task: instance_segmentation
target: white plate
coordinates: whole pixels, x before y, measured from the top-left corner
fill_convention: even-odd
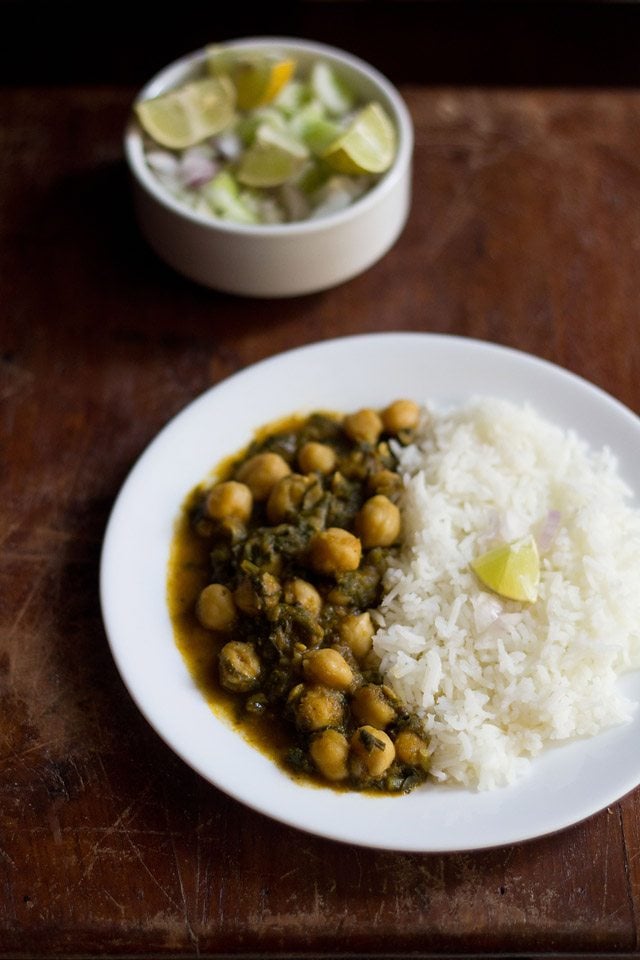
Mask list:
[[[348,410],[367,405],[380,407],[401,395],[421,401],[461,402],[474,393],[533,403],[542,416],[581,433],[596,449],[608,444],[619,457],[620,470],[635,491],[640,491],[640,420],[612,397],[578,377],[532,356],[488,343],[447,336],[406,333],[352,337],[323,342],[273,357],[241,372],[201,395],[163,429],[134,466],[114,506],[102,553],[101,596],[104,621],[114,657],[124,681],[143,715],[180,757],[213,784],[244,803],[280,821],[323,836],[365,846],[410,851],[468,850],[513,843],[553,832],[577,822],[613,803],[640,783],[640,718],[587,740],[556,747],[532,762],[529,775],[514,786],[484,793],[426,785],[406,796],[378,798],[298,785],[212,713],[191,678],[174,641],[165,599],[168,551],[175,521],[184,496],[225,456],[238,450],[250,439],[255,428],[294,411],[307,412],[319,407]],[[640,701],[640,672],[622,680],[626,694]]]

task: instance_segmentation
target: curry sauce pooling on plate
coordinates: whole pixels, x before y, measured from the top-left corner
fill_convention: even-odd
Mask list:
[[[246,451],[222,465],[215,483],[198,487],[187,498],[173,542],[169,581],[169,601],[178,645],[211,706],[239,726],[246,737],[292,774],[337,788],[395,793],[408,791],[427,778],[428,746],[419,721],[381,680],[372,644],[374,625],[371,614],[381,601],[383,572],[401,537],[401,515],[397,504],[402,485],[390,439],[403,445],[411,442],[420,414],[413,401],[397,400],[381,412],[366,408],[343,417],[321,413],[289,420],[261,431]]]

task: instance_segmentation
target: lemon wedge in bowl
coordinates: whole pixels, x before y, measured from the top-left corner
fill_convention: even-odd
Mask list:
[[[332,115],[340,116],[353,109],[355,102],[354,94],[339,77],[329,64],[319,61],[314,64],[311,71],[310,84],[314,95]]]
[[[293,77],[297,62],[288,56],[276,54],[234,57],[228,49],[212,45],[207,48],[207,70],[213,76],[229,75],[233,83],[236,91],[238,109],[246,111],[271,103],[280,93]]]
[[[301,171],[309,156],[309,150],[300,142],[268,124],[264,124],[257,129],[254,143],[243,155],[237,168],[237,177],[240,182],[252,187],[272,187],[280,185],[290,180]]]
[[[537,601],[540,576],[540,563],[536,541],[532,535],[528,535],[511,543],[501,545],[481,555],[471,562],[471,568],[483,585],[502,597],[518,601],[533,602]]]
[[[233,121],[235,110],[235,90],[229,78],[222,77],[208,77],[188,83],[158,97],[141,101],[134,106],[139,121],[146,133],[162,146],[172,149],[186,149],[223,130]]]
[[[245,62],[241,61],[234,67],[232,78],[236,87],[239,109],[247,110],[270,103],[280,92],[292,77],[295,67],[295,61],[288,59],[275,59],[252,62]]]
[[[339,172],[346,174],[379,174],[385,172],[393,163],[396,151],[396,132],[392,122],[383,107],[378,102],[372,102],[359,111],[345,131],[326,148],[323,157],[327,164]]]

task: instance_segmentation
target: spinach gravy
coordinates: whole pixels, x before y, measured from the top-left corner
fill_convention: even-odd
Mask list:
[[[420,415],[416,403],[399,399],[382,410],[362,409],[345,416],[322,413],[292,418],[263,429],[246,450],[219,466],[215,482],[202,484],[188,495],[174,534],[167,591],[177,644],[212,709],[237,727],[245,737],[295,777],[334,788],[392,793],[406,792],[427,778],[429,749],[420,723],[382,680],[372,645],[375,623],[372,613],[381,601],[384,568],[401,541],[401,518],[398,502],[403,486],[392,447],[411,442]]]

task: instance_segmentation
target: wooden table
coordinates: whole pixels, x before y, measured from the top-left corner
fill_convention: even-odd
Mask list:
[[[200,392],[248,364],[290,347],[345,334],[393,330],[433,331],[481,338],[529,351],[590,379],[636,411],[640,411],[640,94],[639,89],[436,86],[412,81],[400,84],[416,127],[414,200],[410,221],[395,248],[365,274],[327,293],[284,301],[244,300],[200,289],[170,271],[144,246],[133,221],[121,148],[121,132],[135,87],[108,83],[8,87],[0,92],[0,238],[0,391],[3,443],[0,505],[0,885],[0,957],[380,956],[637,954],[640,943],[640,791],[559,835],[486,852],[450,855],[409,855],[360,849],[315,838],[270,821],[221,794],[178,760],[137,713],[113,665],[101,621],[97,588],[100,544],[111,505],[130,466],[164,423]]]

